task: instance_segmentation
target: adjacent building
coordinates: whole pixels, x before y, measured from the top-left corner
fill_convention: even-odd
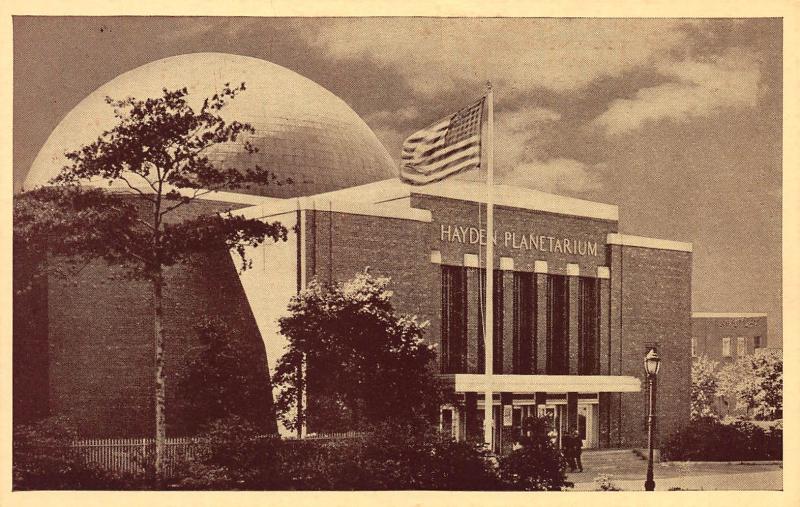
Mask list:
[[[724,363],[731,362],[741,357],[754,354],[758,349],[766,348],[768,344],[767,319],[767,313],[721,313],[693,312],[692,317],[692,334],[691,347],[692,357],[705,356],[712,360]]]

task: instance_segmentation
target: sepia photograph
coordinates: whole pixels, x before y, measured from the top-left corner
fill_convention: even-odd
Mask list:
[[[780,17],[712,18],[89,16],[13,15],[13,133],[12,372],[11,497],[33,491],[533,491],[564,492],[705,491],[784,491],[783,286],[784,19]]]

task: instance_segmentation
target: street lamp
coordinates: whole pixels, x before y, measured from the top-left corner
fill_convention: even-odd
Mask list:
[[[648,381],[649,395],[648,435],[648,462],[647,475],[645,483],[645,491],[654,491],[655,485],[653,474],[653,449],[655,410],[655,402],[653,390],[653,384],[656,376],[659,370],[661,360],[655,349],[650,349],[644,360],[644,366]]]

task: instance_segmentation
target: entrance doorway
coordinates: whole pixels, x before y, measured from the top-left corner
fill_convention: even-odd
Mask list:
[[[566,431],[567,425],[566,406],[562,404],[557,404],[549,405],[550,404],[538,407],[538,413],[539,417],[543,417],[548,420],[551,433],[551,438],[559,449],[561,446],[562,438]]]
[[[598,408],[598,404],[578,404],[578,430],[582,443],[583,448],[596,448],[598,445],[598,431],[599,431],[597,414]]]

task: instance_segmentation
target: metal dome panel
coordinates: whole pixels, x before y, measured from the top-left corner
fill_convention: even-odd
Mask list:
[[[330,191],[393,177],[396,173],[393,160],[368,126],[346,103],[318,84],[288,69],[260,59],[222,53],[195,53],[166,58],[149,63],[118,76],[93,92],[68,113],[51,134],[37,156],[25,181],[25,189],[45,184],[68,162],[63,154],[91,142],[114,125],[113,110],[104,101],[105,97],[120,98],[131,96],[140,98],[160,96],[162,88],[175,89],[186,86],[189,90],[189,101],[197,108],[202,99],[220,90],[226,84],[246,83],[246,90],[237,95],[221,113],[225,119],[251,123],[256,130],[254,135],[209,150],[209,158],[224,167],[251,167],[256,164],[273,171],[281,178],[293,178],[293,185],[257,187],[237,192],[278,197],[290,197]],[[248,154],[241,145],[246,138],[259,149],[258,153]]]

